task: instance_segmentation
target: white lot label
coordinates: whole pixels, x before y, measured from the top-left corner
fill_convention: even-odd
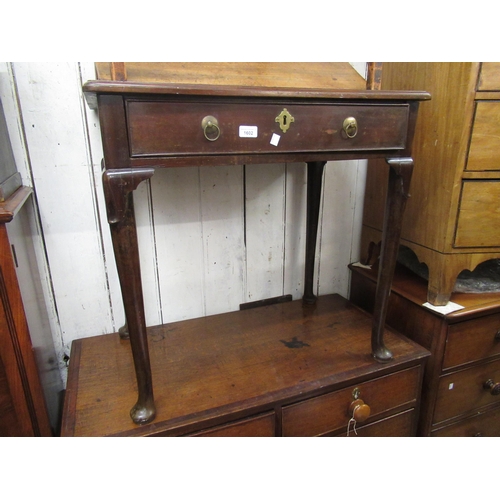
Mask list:
[[[256,126],[251,126],[241,125],[239,128],[239,137],[254,138],[258,137],[258,127]]]

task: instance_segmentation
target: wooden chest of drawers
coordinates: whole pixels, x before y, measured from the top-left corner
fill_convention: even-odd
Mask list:
[[[419,425],[419,435],[446,436],[500,436],[500,320],[500,293],[471,294],[453,293],[452,302],[462,305],[463,309],[444,315],[422,306],[426,301],[426,281],[403,267],[398,267],[393,282],[387,317],[388,324],[429,349],[431,353],[424,378],[421,417]],[[369,311],[372,307],[376,276],[374,271],[352,266],[351,301]]]
[[[386,364],[377,363],[370,354],[370,316],[337,295],[321,296],[315,305],[304,305],[300,300],[148,328],[152,368],[156,382],[157,419],[140,427],[132,422],[127,411],[136,396],[129,343],[115,334],[77,340],[73,342],[63,419],[62,436],[181,436],[327,436],[346,435],[353,401],[360,400],[371,409],[366,421],[355,423],[358,436],[410,436],[415,435],[424,365],[429,353],[412,341],[388,329],[385,333],[387,344],[394,352],[394,359]],[[349,435],[356,435],[351,421]]]
[[[447,304],[458,274],[465,269],[473,270],[480,263],[500,256],[500,108],[500,63],[383,63],[382,89],[401,89],[424,88],[432,94],[432,100],[422,105],[416,130],[413,150],[414,162],[420,166],[413,177],[402,230],[401,244],[411,249],[429,270],[428,301],[435,305]],[[382,227],[383,205],[383,189],[386,183],[385,173],[378,169],[368,169],[363,223],[362,246],[363,258],[366,262],[370,242],[379,243]]]

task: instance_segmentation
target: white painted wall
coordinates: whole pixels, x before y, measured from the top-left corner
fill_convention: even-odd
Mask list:
[[[277,164],[253,166],[169,169],[158,170],[150,181],[143,183],[135,193],[135,200],[147,321],[150,325],[237,310],[240,303],[286,294],[300,299],[303,288],[305,211],[305,164]],[[17,164],[26,185],[33,187],[35,193],[30,222],[48,322],[54,342],[63,381],[67,378],[64,354],[69,355],[72,340],[116,331],[125,321],[103,199],[100,166],[102,151],[97,113],[88,108],[81,91],[84,82],[95,77],[93,63],[38,63],[0,63],[0,94],[4,107]],[[349,279],[348,264],[358,258],[366,163],[362,161],[328,163],[325,172],[316,268],[316,294],[338,293],[348,297]],[[353,63],[360,73],[364,74],[365,63]]]

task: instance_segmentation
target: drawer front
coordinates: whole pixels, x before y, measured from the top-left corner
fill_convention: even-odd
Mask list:
[[[455,239],[455,247],[493,247],[500,246],[500,231],[497,230],[500,225],[500,181],[479,181],[471,180],[469,181],[464,181],[463,185]]]
[[[348,421],[350,420],[349,407],[353,399],[353,389],[357,387],[360,391],[360,397],[371,409],[370,417],[366,424],[373,422],[377,416],[393,408],[416,401],[419,384],[419,368],[412,368],[370,381],[295,404],[282,408],[282,427],[284,436],[316,436],[347,428]]]
[[[192,435],[192,436],[209,437],[271,437],[275,436],[275,412],[271,412],[265,414],[224,425],[218,426]]]
[[[458,323],[449,327],[444,357],[443,364],[444,369],[450,368],[470,362],[488,358],[500,354],[500,314],[494,314],[488,316]]]
[[[486,62],[481,64],[481,69],[480,76],[478,86],[478,90],[483,91],[496,91],[500,90],[500,62]]]
[[[491,380],[495,383],[500,382],[500,361],[496,361],[487,363],[441,377],[438,390],[433,423],[438,423],[448,419],[485,406],[493,403],[500,402],[500,395],[492,395],[489,389],[483,388],[486,381]]]
[[[349,436],[347,436],[346,430],[342,433],[337,435],[337,437],[414,437],[414,428],[415,410],[411,409],[367,425],[361,426],[357,425],[355,433],[351,424]]]
[[[434,437],[500,437],[500,408],[463,420],[457,423],[433,432],[430,435]]]
[[[235,154],[338,151],[398,150],[405,147],[408,123],[409,105],[398,105],[336,105],[237,103],[146,101],[129,100],[126,107],[131,157]],[[344,119],[354,117],[357,123],[357,134],[349,139],[343,129]],[[201,124],[207,115],[216,118],[220,136],[214,126],[204,130]],[[284,118],[285,124],[290,126],[284,133],[276,120],[285,108],[289,115]],[[210,139],[205,138],[205,131]],[[348,132],[353,135],[352,129]]]
[[[496,101],[481,101],[476,103],[476,109],[469,151],[466,169],[474,171],[495,170],[500,170],[500,102]]]

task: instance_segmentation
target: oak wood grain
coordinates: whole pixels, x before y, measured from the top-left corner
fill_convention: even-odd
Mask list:
[[[421,104],[413,146],[413,155],[415,167],[410,196],[407,204],[402,232],[402,239],[418,242],[422,246],[434,249],[440,252],[450,251],[454,227],[454,218],[448,216],[458,204],[459,189],[450,190],[448,186],[456,186],[464,167],[467,150],[466,145],[462,144],[463,137],[464,116],[471,115],[474,104],[474,97],[471,93],[471,81],[470,74],[473,69],[471,63],[442,64],[432,63],[385,63],[382,89],[412,89],[423,88],[432,95],[432,99]],[[388,171],[373,168],[367,171],[367,195],[364,211],[364,224],[376,228],[382,228],[383,196]],[[467,127],[473,126],[471,119]]]
[[[420,262],[427,264],[429,271],[428,301],[435,305],[445,305],[449,300],[458,274],[465,269],[473,270],[480,263],[500,256],[500,241],[497,235],[498,202],[494,202],[497,189],[492,185],[480,184],[482,190],[488,189],[475,199],[466,193],[472,187],[465,179],[498,181],[500,168],[498,160],[498,92],[498,85],[494,83],[498,70],[497,63],[384,63],[381,89],[426,89],[432,96],[432,101],[421,103],[412,153],[416,165],[402,229],[401,243],[414,251]],[[363,219],[362,259],[366,259],[369,245],[380,241],[383,209],[387,172],[382,169],[368,169]],[[476,215],[470,213],[475,202],[479,208]],[[482,82],[476,92],[480,71]],[[381,165],[381,159],[372,162]]]
[[[489,170],[500,171],[500,122],[498,118],[500,114],[500,102],[496,101],[482,101],[476,103],[476,108],[466,169],[478,171]]]
[[[496,62],[483,62],[481,65],[481,69],[480,76],[478,84],[478,91],[487,91],[491,90],[498,91],[500,90],[500,63]]]
[[[455,241],[456,247],[474,247],[481,246],[485,248],[490,247],[496,247],[500,246],[500,233],[498,229],[500,226],[500,182],[490,180],[482,181],[476,180],[472,181],[468,180],[463,182],[461,201],[459,209]]]

